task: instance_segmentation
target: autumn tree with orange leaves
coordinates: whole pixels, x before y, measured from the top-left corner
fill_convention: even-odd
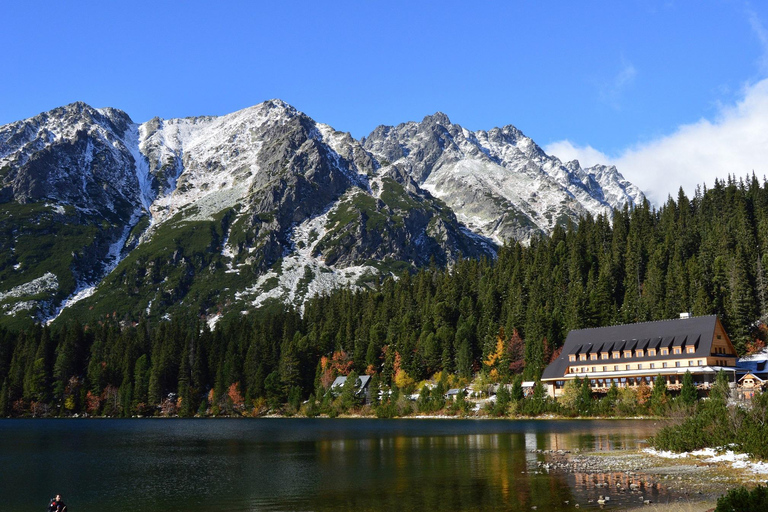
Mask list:
[[[348,376],[353,367],[354,362],[344,350],[340,351],[335,351],[330,358],[326,356],[321,357],[318,370],[319,378],[319,384],[327,391],[338,376]]]

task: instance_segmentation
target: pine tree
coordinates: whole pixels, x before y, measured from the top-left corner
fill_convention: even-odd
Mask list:
[[[679,396],[679,400],[686,405],[693,405],[696,401],[698,397],[698,393],[696,388],[694,384],[693,377],[690,371],[686,371],[683,377],[681,391]]]
[[[133,402],[133,407],[136,408],[140,402],[141,403],[146,405],[148,401],[149,366],[146,354],[142,354],[135,362],[133,376],[133,383],[134,389],[132,394]]]
[[[582,380],[579,392],[577,404],[577,410],[580,416],[589,416],[592,412],[592,391],[590,381],[586,378]]]
[[[667,387],[666,378],[660,375],[655,378],[650,400],[650,407],[651,411],[658,415],[662,415],[665,411],[668,401]]]

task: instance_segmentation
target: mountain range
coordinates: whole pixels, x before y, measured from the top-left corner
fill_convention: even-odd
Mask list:
[[[108,314],[128,319],[161,318],[183,308],[213,323],[224,314],[240,314],[265,305],[301,304],[311,296],[339,287],[369,287],[385,276],[429,265],[449,265],[460,257],[493,258],[499,245],[511,239],[525,242],[584,215],[601,215],[645,201],[642,192],[611,166],[581,167],[577,161],[562,163],[513,126],[473,132],[453,123],[442,112],[396,126],[380,126],[361,140],[317,122],[280,100],[271,100],[228,115],[164,120],[158,117],[137,125],[125,112],[112,108],[94,108],[78,102],[0,127],[0,322],[51,321],[61,315],[84,319]]]

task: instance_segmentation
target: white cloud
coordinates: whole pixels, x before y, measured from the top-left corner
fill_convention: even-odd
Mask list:
[[[716,178],[724,179],[730,174],[742,178],[753,171],[761,178],[768,173],[768,78],[744,89],[742,96],[736,104],[722,107],[714,121],[703,119],[695,123],[679,126],[675,132],[652,141],[632,146],[611,159],[590,146],[579,147],[566,140],[547,145],[545,151],[565,161],[576,158],[585,166],[603,163],[615,165],[624,176],[642,189],[653,203],[662,204],[669,194],[675,197],[681,185],[689,196],[694,192],[696,185],[704,183],[710,188]]]
[[[573,144],[569,139],[548,144],[544,149],[547,154],[557,156],[561,161],[566,162],[573,160],[578,160],[582,167],[590,167],[599,164],[605,164],[611,161],[610,157],[589,145],[582,147]]]
[[[616,110],[620,110],[621,106],[621,97],[623,92],[634,80],[637,75],[637,69],[629,62],[622,60],[622,68],[613,78],[600,85],[600,99]]]

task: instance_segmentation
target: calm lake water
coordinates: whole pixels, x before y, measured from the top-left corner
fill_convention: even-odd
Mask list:
[[[395,510],[399,511],[468,510],[530,511],[534,505],[543,511],[573,510],[577,501],[583,510],[591,508],[586,502],[605,492],[594,488],[595,475],[545,474],[535,468],[544,457],[531,449],[571,449],[592,450],[634,449],[658,427],[651,421],[584,421],[398,420],[258,419],[144,420],[0,420],[0,503],[3,510],[42,512],[51,496],[61,492],[71,512],[104,511],[178,511]],[[617,494],[608,508],[616,510],[625,505]],[[621,475],[604,475],[605,480]]]

